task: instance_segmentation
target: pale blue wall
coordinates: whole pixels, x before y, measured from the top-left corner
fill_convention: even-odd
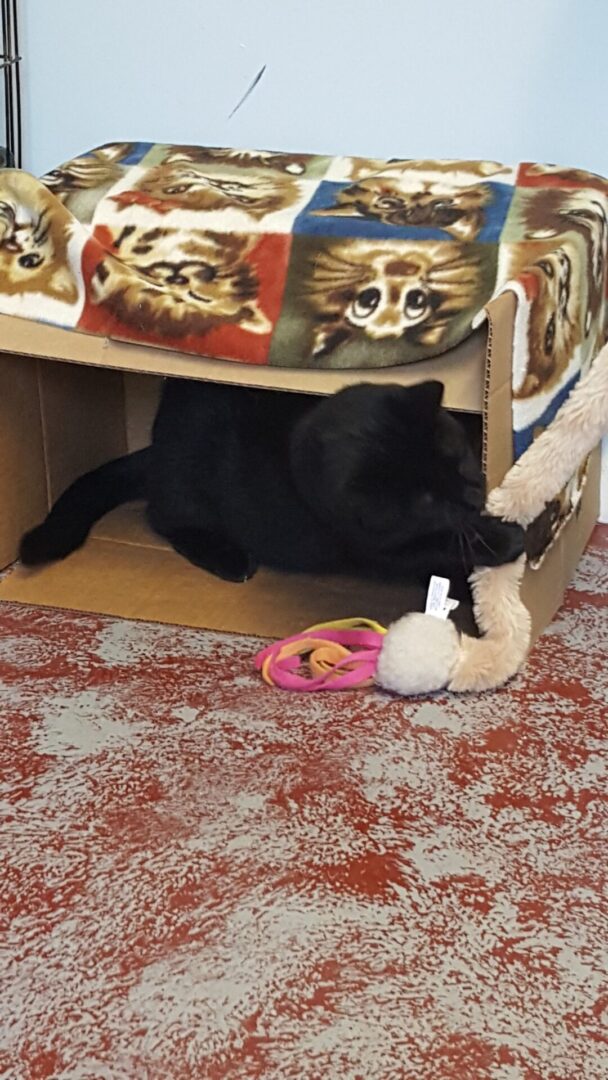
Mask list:
[[[37,174],[74,154],[103,142],[130,138],[396,156],[462,156],[557,161],[608,173],[608,142],[605,119],[608,91],[608,0],[21,0],[25,57],[26,167]],[[263,63],[268,70],[252,96],[231,121],[226,117]]]

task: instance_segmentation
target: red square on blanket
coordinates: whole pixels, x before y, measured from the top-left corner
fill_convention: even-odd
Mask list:
[[[116,236],[106,226],[98,226],[83,250],[82,266],[87,298],[78,326],[81,330],[122,340],[144,343],[199,355],[263,365],[267,363],[272,331],[280,313],[291,244],[290,235],[264,234],[243,238],[243,256],[237,261],[233,253],[218,269],[179,257],[176,262],[158,260],[150,266],[150,275],[127,264],[117,255]],[[210,277],[197,292],[196,273],[204,273],[206,267]],[[211,241],[221,252],[222,237],[210,233]],[[225,242],[227,248],[236,241],[228,235]],[[218,284],[209,289],[209,282]]]
[[[516,183],[518,187],[525,188],[593,189],[606,193],[608,189],[608,181],[597,174],[576,168],[563,167],[549,164],[522,163],[519,167]]]

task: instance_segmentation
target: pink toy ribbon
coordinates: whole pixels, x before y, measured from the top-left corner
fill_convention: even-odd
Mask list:
[[[265,648],[256,655],[255,664],[267,683],[288,690],[312,691],[319,690],[336,690],[373,685],[378,658],[384,637],[383,633],[370,630],[352,629],[333,630],[319,627],[284,639]]]

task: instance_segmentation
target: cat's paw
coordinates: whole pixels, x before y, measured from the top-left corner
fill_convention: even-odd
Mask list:
[[[257,564],[251,555],[222,535],[211,531],[188,529],[180,529],[165,534],[178,554],[184,557],[194,565],[225,581],[239,583],[247,581],[257,571]]]
[[[223,580],[234,583],[244,583],[253,577],[258,568],[257,564],[247,553],[234,551],[230,553],[230,557],[223,557],[211,572]]]
[[[510,522],[505,522],[493,517],[482,517],[478,526],[475,537],[472,541],[472,550],[476,566],[496,567],[513,562],[524,552],[525,539],[523,530],[520,525]]]
[[[28,532],[22,537],[19,549],[19,559],[24,566],[30,567],[39,566],[57,560],[64,559],[84,542],[87,534],[76,536],[67,529],[56,529],[51,522],[47,521]]]

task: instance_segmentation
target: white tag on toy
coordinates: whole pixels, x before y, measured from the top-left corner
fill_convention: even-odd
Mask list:
[[[447,619],[451,611],[455,610],[458,606],[459,602],[449,597],[450,581],[444,578],[433,575],[430,579],[426,600],[425,613],[441,619]]]

